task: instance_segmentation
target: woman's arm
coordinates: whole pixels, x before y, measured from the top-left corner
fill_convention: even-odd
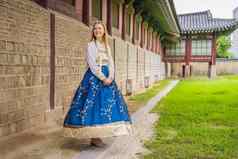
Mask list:
[[[101,72],[101,66],[96,63],[96,56],[95,52],[92,47],[88,44],[87,51],[86,59],[91,71],[93,71],[91,72],[101,80],[104,81],[102,80],[106,79],[105,75]]]
[[[113,81],[114,78],[114,75],[115,71],[113,57],[112,56],[110,47],[108,47],[109,55],[109,79],[110,77]]]

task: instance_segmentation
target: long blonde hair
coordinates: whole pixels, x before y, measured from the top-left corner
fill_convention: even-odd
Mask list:
[[[104,43],[106,48],[110,47],[109,46],[108,39],[108,33],[105,23],[102,21],[97,20],[93,25],[91,37],[91,41],[95,41],[96,39],[95,34],[94,36],[94,31],[95,27],[97,24],[101,24],[103,26],[104,30],[104,34],[102,38],[102,39]]]

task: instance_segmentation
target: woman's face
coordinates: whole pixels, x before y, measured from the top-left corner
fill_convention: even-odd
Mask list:
[[[98,38],[102,38],[104,34],[104,29],[102,25],[100,24],[96,24],[94,28],[94,35],[98,40]]]

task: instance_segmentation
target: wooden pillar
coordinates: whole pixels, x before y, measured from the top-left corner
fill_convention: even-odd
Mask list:
[[[183,70],[184,73],[181,73],[185,75],[183,76],[186,77],[190,76],[190,64],[192,49],[192,40],[190,36],[186,36],[185,47],[185,65],[182,70]]]
[[[52,12],[50,15],[50,109],[54,109],[55,107],[55,16]]]
[[[146,49],[148,44],[147,45],[148,41],[147,43],[148,37],[148,27],[145,27],[144,32],[144,49]]]
[[[133,14],[133,25],[132,36],[132,40],[133,44],[136,44],[136,35],[138,30],[136,28],[137,24],[136,26],[136,14]]]
[[[156,51],[159,55],[161,53],[161,49],[160,36],[161,35],[157,34],[156,39]]]
[[[185,46],[186,44],[185,49],[186,53],[185,54],[185,61],[186,65],[189,65],[191,59],[192,51],[192,41],[191,37],[187,36],[186,39],[186,41]]]
[[[149,46],[149,50],[152,51],[152,48],[153,44],[152,46],[153,42],[153,32],[150,28],[150,37]]]
[[[155,51],[154,46],[155,46],[154,42],[155,42],[154,36],[154,32],[152,32],[152,44],[151,48],[153,52]]]
[[[112,0],[107,0],[107,28],[109,35],[112,35],[112,15],[111,17],[112,13]]]
[[[147,50],[150,50],[150,46],[151,34],[149,30],[149,26],[147,29],[147,43],[146,41],[147,47],[146,46]]]
[[[158,53],[158,49],[157,48],[159,43],[158,40],[158,34],[160,33],[156,33],[155,36],[155,52]]]
[[[138,43],[137,43],[140,47],[142,37],[141,24],[143,22],[140,21],[139,23],[137,33],[138,31]]]
[[[212,65],[216,65],[216,36],[214,33],[212,40],[212,52],[211,63]]]
[[[162,61],[166,62],[165,61],[166,51],[166,47],[161,45],[161,49],[162,53],[161,51],[161,57]]]
[[[130,42],[134,43],[133,42],[133,35],[135,31],[134,28],[135,30],[135,24],[134,19],[135,13],[133,11],[130,13],[131,17],[130,20],[131,18],[130,24],[131,22],[130,27],[131,25],[130,30],[131,30],[130,33]]]
[[[157,47],[158,43],[158,38],[157,40],[158,33],[156,33],[155,38],[155,51],[157,55],[158,53],[158,47],[157,49],[158,45]]]
[[[125,26],[126,22],[125,24],[126,17],[125,19],[126,13],[126,5],[127,4],[123,3],[122,12],[122,39],[125,40],[126,38],[126,24]]]
[[[82,17],[84,17],[82,19],[83,23],[84,23],[89,26],[90,24],[91,10],[92,10],[91,5],[91,0],[83,0],[83,13]]]
[[[158,32],[155,37],[155,52],[159,54],[159,48],[158,50],[159,45],[158,47],[159,43],[158,38]]]
[[[102,4],[102,17],[101,18],[103,22],[107,25],[107,19],[108,17],[107,8],[108,10],[107,5],[108,1],[106,0],[101,0]]]
[[[211,59],[209,63],[208,75],[211,79],[212,78],[216,77],[216,35],[214,32],[212,39],[212,46],[211,55]]]
[[[152,30],[151,35],[151,51],[154,51],[154,32]]]
[[[120,3],[119,8],[119,29],[120,35],[122,35],[123,21],[123,5],[124,4]]]
[[[142,20],[140,27],[141,25],[141,30],[140,28],[141,34],[141,36],[140,45],[142,49],[144,46],[145,33],[145,29],[143,23],[143,22]]]
[[[153,52],[157,52],[156,48],[156,44],[157,38],[156,40],[157,33],[155,32],[153,32]]]
[[[83,18],[83,0],[75,0],[75,10],[77,18],[77,20],[78,18],[81,22]]]

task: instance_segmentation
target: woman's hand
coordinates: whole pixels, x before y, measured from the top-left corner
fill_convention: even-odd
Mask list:
[[[110,85],[112,83],[112,79],[111,78],[107,78],[103,80],[103,84],[106,85]]]

